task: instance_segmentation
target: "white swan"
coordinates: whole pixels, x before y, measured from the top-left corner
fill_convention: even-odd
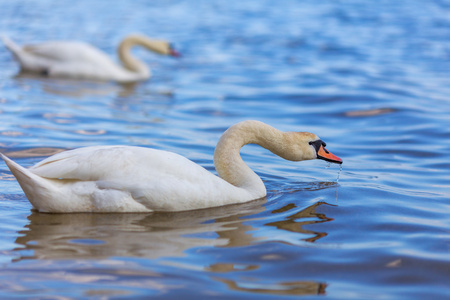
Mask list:
[[[124,66],[120,66],[111,60],[107,54],[100,50],[86,43],[73,41],[53,41],[20,47],[8,38],[4,36],[2,38],[4,44],[13,54],[20,64],[22,71],[34,73],[51,77],[75,79],[109,81],[128,82],[145,80],[151,76],[151,71],[145,64],[132,56],[130,52],[131,48],[135,45],[139,45],[159,54],[176,56],[180,55],[174,50],[173,50],[168,42],[160,40],[152,40],[145,36],[133,34],[126,37],[119,45],[118,50],[119,57]]]
[[[241,147],[250,143],[259,145],[288,160],[299,161],[319,158],[336,163],[342,163],[341,159],[326,150],[325,145],[316,135],[305,132],[282,132],[264,123],[257,121],[243,121],[232,126],[223,134],[219,141],[214,154],[214,164],[220,177],[216,176],[197,164],[175,153],[141,147],[123,146],[100,146],[80,148],[59,153],[48,158],[28,169],[22,167],[5,156],[0,154],[18,181],[32,205],[40,212],[60,213],[81,212],[139,212],[192,210],[243,202],[266,197],[266,189],[261,179],[242,160],[240,154]]]

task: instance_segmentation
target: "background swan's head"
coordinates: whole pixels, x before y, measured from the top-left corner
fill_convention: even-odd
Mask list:
[[[169,42],[161,40],[154,40],[152,41],[151,50],[163,55],[168,55],[172,56],[177,57],[181,56],[180,53],[175,50]]]
[[[122,43],[129,46],[136,45],[140,45],[150,50],[159,54],[172,56],[179,57],[180,53],[175,50],[170,43],[164,40],[160,40],[152,39],[144,35],[140,34],[132,34],[127,36]]]
[[[290,148],[285,150],[282,156],[286,159],[294,161],[298,161],[316,159],[320,159],[335,163],[342,164],[342,159],[336,156],[330,152],[325,148],[326,145],[317,135],[307,132],[287,132],[287,138],[291,141],[288,143]]]
[[[142,42],[142,45],[149,49],[150,50],[163,55],[168,55],[176,57],[179,57],[180,55],[172,46],[169,42],[162,40],[156,40],[150,39],[146,37],[140,36],[139,36]]]

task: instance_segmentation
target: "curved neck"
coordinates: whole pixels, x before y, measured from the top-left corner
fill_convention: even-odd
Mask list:
[[[268,125],[258,121],[244,121],[232,126],[223,134],[218,143],[214,155],[214,163],[219,176],[223,179],[235,186],[260,193],[264,193],[261,197],[265,196],[265,187],[261,179],[245,164],[240,155],[240,149],[247,144],[257,144],[280,156],[283,156],[283,147],[286,134]]]
[[[139,36],[133,35],[124,39],[120,44],[118,48],[118,54],[120,59],[125,67],[129,70],[140,74],[149,75],[150,71],[146,65],[141,61],[134,57],[131,53],[131,48],[136,45],[140,45],[152,50],[148,45],[148,41]]]

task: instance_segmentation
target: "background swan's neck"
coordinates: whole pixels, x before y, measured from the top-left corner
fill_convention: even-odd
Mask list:
[[[140,45],[150,49],[148,45],[149,40],[144,38],[140,36],[132,35],[124,39],[120,44],[118,48],[118,54],[120,59],[125,67],[129,70],[143,75],[149,75],[150,71],[146,64],[134,57],[131,53],[131,48],[136,45]]]
[[[258,121],[244,121],[231,127],[223,134],[218,143],[214,155],[214,163],[219,176],[228,182],[238,187],[242,187],[250,192],[255,193],[260,197],[265,196],[266,192],[265,186],[259,176],[257,175],[245,164],[240,155],[240,149],[247,144],[257,144],[271,151],[276,154],[280,155],[280,148],[284,143],[284,133],[268,125]]]

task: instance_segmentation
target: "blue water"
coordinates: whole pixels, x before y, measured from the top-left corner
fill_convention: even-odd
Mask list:
[[[184,155],[214,172],[212,157],[217,138],[231,125],[246,119],[258,119],[286,131],[312,131],[326,141],[329,150],[344,160],[343,168],[322,161],[288,162],[255,145],[245,146],[241,156],[263,178],[268,190],[267,198],[246,204],[191,212],[160,214],[97,215],[93,214],[53,215],[30,212],[31,205],[5,165],[0,163],[0,298],[77,298],[100,299],[151,297],[159,300],[180,297],[184,299],[278,299],[285,295],[315,295],[331,299],[440,299],[450,297],[450,191],[450,3],[438,0],[350,1],[119,1],[106,5],[104,1],[1,1],[0,33],[8,35],[20,44],[57,39],[84,40],[115,56],[115,47],[128,33],[137,32],[169,40],[184,56],[179,59],[158,56],[136,49],[135,54],[150,64],[154,75],[151,80],[134,85],[82,82],[16,76],[19,69],[9,52],[0,45],[0,150],[27,167],[58,151],[82,146],[120,144],[166,149]]]

